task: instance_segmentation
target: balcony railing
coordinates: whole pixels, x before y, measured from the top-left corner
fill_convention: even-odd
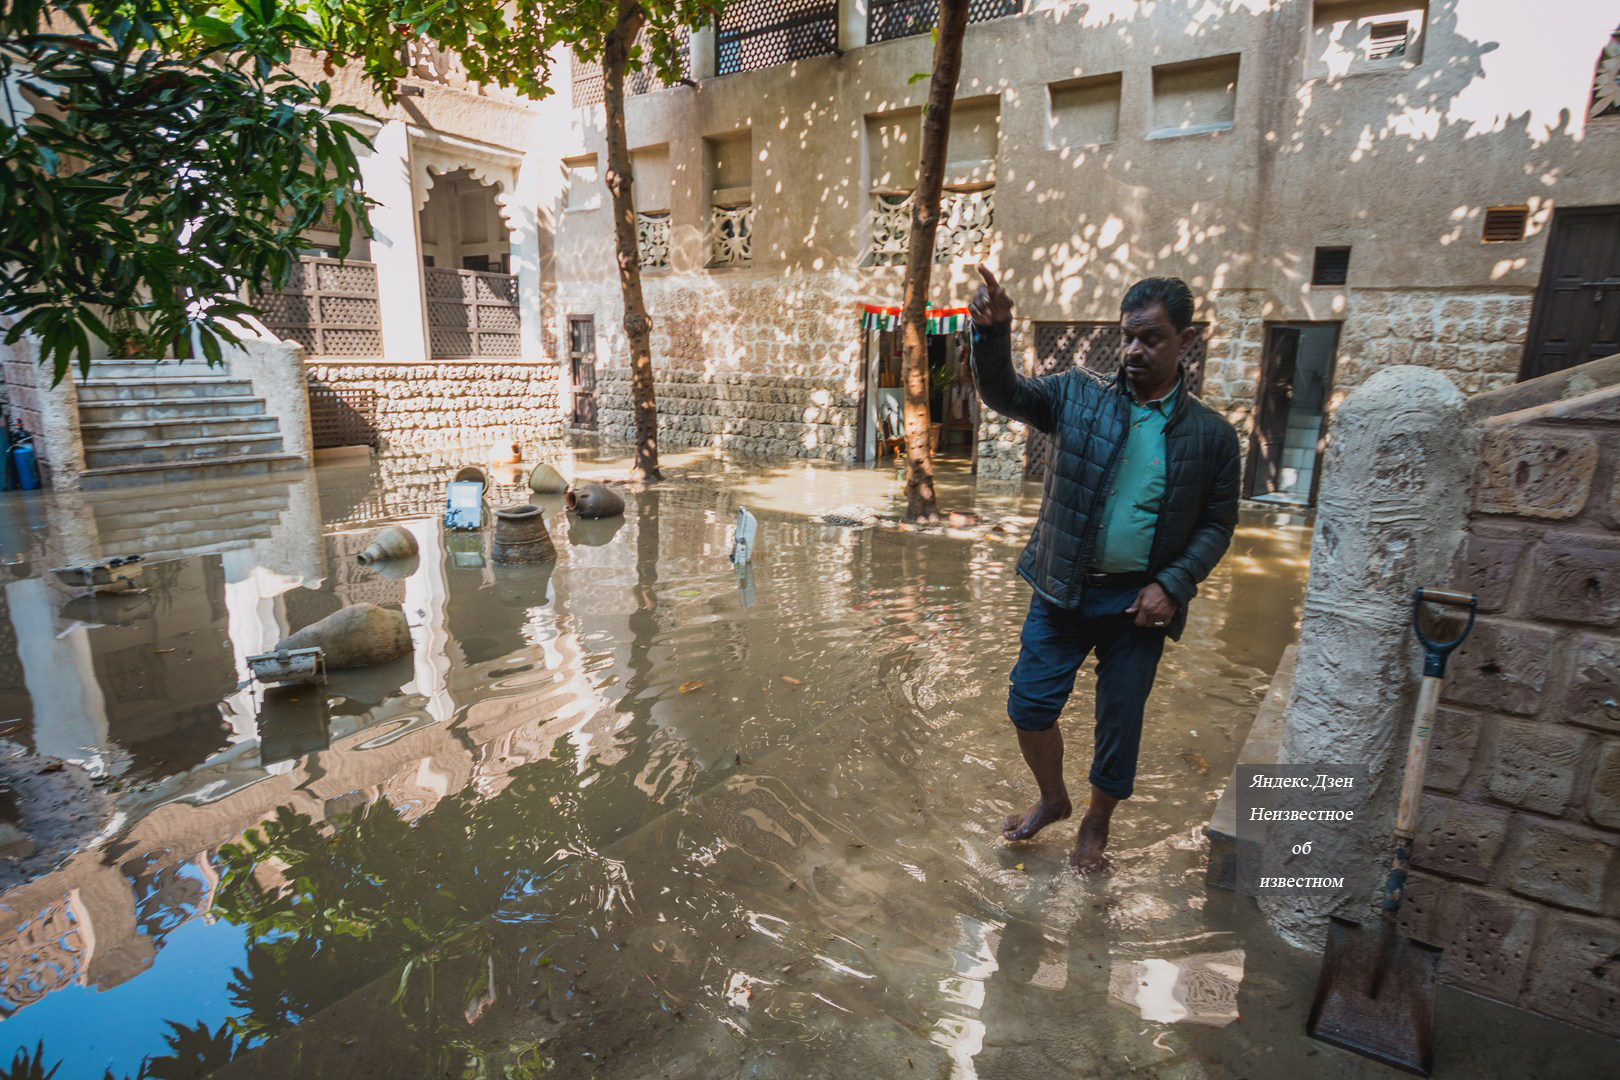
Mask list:
[[[517,276],[490,272],[431,267],[426,269],[425,288],[428,310],[430,353],[434,359],[456,359],[514,357],[520,354]]]
[[[670,267],[671,225],[669,211],[654,213],[637,213],[637,237],[640,267],[644,270],[664,270]]]
[[[376,267],[373,263],[303,256],[294,268],[286,286],[280,292],[258,295],[253,301],[261,308],[264,326],[283,340],[299,342],[310,356],[381,356],[382,348]]]
[[[934,259],[940,263],[975,261],[989,256],[993,221],[994,190],[989,188],[975,191],[943,193]],[[867,260],[869,265],[903,265],[909,249],[914,195],[906,194],[876,194],[871,221],[871,235]]]
[[[937,0],[869,0],[868,15],[868,42],[875,43],[931,32],[936,24],[940,6]],[[1024,7],[1024,0],[970,0],[968,11],[968,23],[977,23],[1021,13]]]
[[[709,265],[716,267],[748,265],[751,261],[752,227],[755,207],[751,203],[731,206],[716,205],[711,208]]]
[[[731,0],[720,15],[716,32],[716,75],[722,75],[763,68],[816,56],[833,54],[838,50],[838,0]]]

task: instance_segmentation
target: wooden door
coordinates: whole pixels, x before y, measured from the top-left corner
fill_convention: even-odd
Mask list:
[[[595,392],[595,349],[594,316],[569,317],[569,356],[573,398],[572,423],[576,427],[594,431],[597,427]]]
[[[1248,494],[1252,496],[1267,494],[1278,490],[1290,411],[1292,403],[1300,336],[1299,328],[1283,326],[1268,327],[1262,364],[1263,370],[1251,437]]]
[[[1620,206],[1562,209],[1555,212],[1520,376],[1521,380],[1535,378],[1620,352]]]

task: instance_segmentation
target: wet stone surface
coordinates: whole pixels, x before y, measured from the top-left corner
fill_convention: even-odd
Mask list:
[[[82,850],[0,895],[0,1065],[36,1053],[62,1077],[510,1076],[721,1077],[1378,1076],[1379,1067],[1308,1041],[1302,1033],[1316,961],[1278,945],[1246,901],[1204,888],[1204,826],[1299,613],[1307,532],[1247,520],[1161,669],[1144,738],[1137,794],[1115,818],[1113,871],[1082,880],[1065,868],[1072,825],[1009,849],[996,826],[1031,795],[1003,709],[1028,589],[1011,571],[1022,539],[824,525],[813,518],[843,504],[897,511],[894,472],[803,465],[726,467],[697,454],[667,458],[671,480],[627,495],[624,518],[581,522],[538,495],[559,559],[542,566],[493,566],[488,533],[444,532],[437,520],[455,460],[333,466],[273,483],[80,498],[21,496],[3,504],[5,639],[0,642],[0,738],[87,769],[113,805],[109,824]],[[1440,1058],[1451,1075],[1572,1075],[1610,1044],[1449,991],[1442,997]],[[267,689],[249,680],[246,657],[351,603],[400,606],[411,625],[411,654],[313,686]],[[46,567],[131,550],[148,557],[141,594],[89,601],[53,584]],[[1038,491],[975,491],[961,473],[946,473],[941,505],[994,520],[1035,512]],[[421,548],[415,568],[394,577],[355,558],[386,523],[408,527]],[[1086,766],[1092,677],[1084,673],[1066,721],[1076,782]],[[729,529],[742,505],[760,518],[758,554],[744,575],[729,565]],[[555,455],[563,474],[591,481],[623,473],[625,460],[586,448]],[[528,500],[525,471],[495,469],[491,506]]]

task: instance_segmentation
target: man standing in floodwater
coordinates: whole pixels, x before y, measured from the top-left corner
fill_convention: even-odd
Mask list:
[[[1010,347],[1011,301],[987,267],[980,265],[982,284],[971,301],[974,379],[985,405],[1050,436],[1052,446],[1038,522],[1016,570],[1035,590],[1021,635],[1021,653],[1011,673],[1008,712],[1040,796],[1026,812],[1007,816],[1000,831],[1008,842],[1028,841],[1047,825],[1071,817],[1072,807],[1063,772],[1064,741],[1057,723],[1086,655],[1095,649],[1097,682],[1089,801],[1069,862],[1081,873],[1104,868],[1110,818],[1118,803],[1132,794],[1145,707],[1166,638],[1179,639],[1195,589],[1226,552],[1237,520],[1240,469],[1238,437],[1230,423],[1194,397],[1183,385],[1182,354],[1196,339],[1191,291],[1179,278],[1149,278],[1132,285],[1121,302],[1123,352],[1120,372],[1104,378],[1079,368],[1032,379],[1014,371]]]

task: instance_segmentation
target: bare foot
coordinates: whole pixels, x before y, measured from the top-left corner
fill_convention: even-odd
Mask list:
[[[1054,822],[1068,818],[1072,811],[1070,802],[1066,796],[1055,800],[1039,799],[1023,814],[1008,815],[1004,820],[1001,829],[1004,839],[1009,842],[1020,842],[1030,840],[1044,827]]]
[[[1106,869],[1110,863],[1105,851],[1108,840],[1107,826],[1094,824],[1088,820],[1083,820],[1079,829],[1075,846],[1070,857],[1070,865],[1079,874],[1089,874]]]

